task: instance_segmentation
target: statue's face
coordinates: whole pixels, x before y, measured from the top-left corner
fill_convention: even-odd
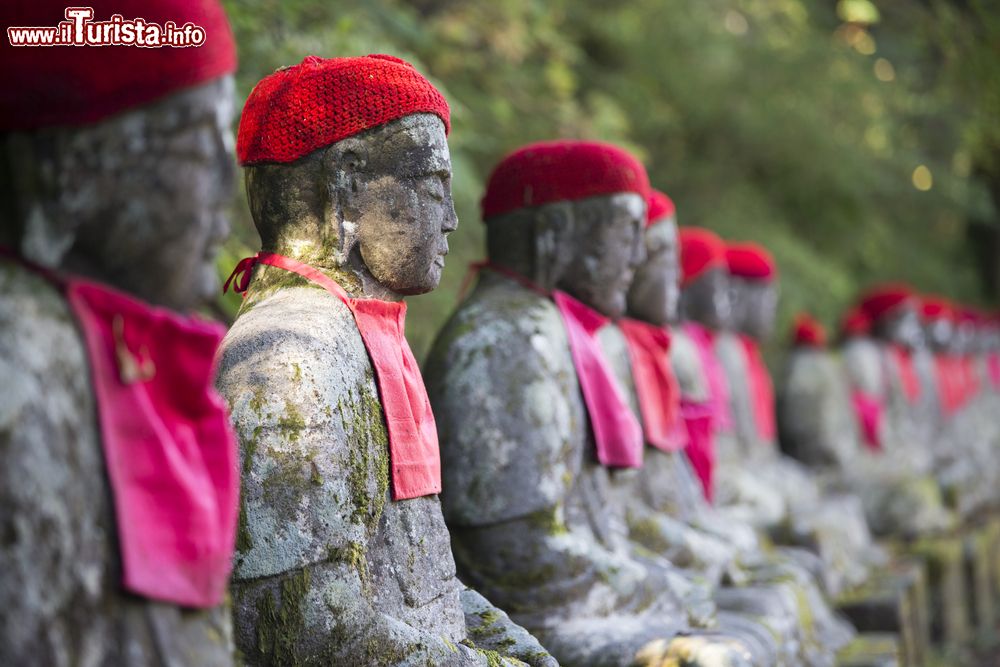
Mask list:
[[[954,334],[954,323],[947,318],[939,317],[924,323],[923,328],[924,337],[934,350],[945,350],[949,348],[951,340]]]
[[[913,349],[923,346],[925,342],[919,315],[915,307],[911,304],[907,303],[896,308],[885,316],[883,321],[878,328],[883,338],[891,342]]]
[[[743,332],[759,341],[765,341],[772,335],[777,312],[778,296],[777,283],[741,280],[741,297],[743,301],[741,308],[742,315],[740,328]]]
[[[391,125],[389,132],[379,134],[379,144],[368,147],[367,165],[357,170],[343,215],[345,227],[353,224],[357,250],[366,267],[378,282],[397,293],[407,295],[426,293],[436,288],[440,281],[448,248],[447,236],[458,227],[451,189],[451,165],[444,124],[433,114],[419,114]]]
[[[226,77],[177,93],[153,104],[68,135],[71,143],[61,164],[64,176],[64,215],[81,221],[63,265],[67,270],[89,273],[149,301],[182,310],[197,307],[218,294],[219,284],[214,261],[218,248],[230,231],[226,211],[231,202],[235,173],[231,127],[233,108],[233,85],[231,77]]]
[[[557,286],[606,316],[616,318],[624,314],[626,307],[626,296],[636,269],[645,257],[644,232],[646,203],[641,196],[633,193],[619,193],[572,202],[572,220],[567,238],[565,252],[570,253],[566,270],[557,282]]]
[[[680,291],[679,285],[680,275],[678,232],[676,222],[672,217],[657,222],[645,230],[646,259],[636,269],[633,281],[628,293],[628,312],[636,318],[657,325],[665,325],[676,320]]]
[[[702,324],[713,329],[722,329],[731,319],[731,307],[728,271],[723,267],[713,267],[688,283],[681,291],[681,308],[685,318]]]

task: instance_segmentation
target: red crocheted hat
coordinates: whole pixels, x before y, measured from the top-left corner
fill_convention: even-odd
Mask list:
[[[290,163],[316,150],[364,131],[416,113],[431,113],[437,115],[445,125],[446,134],[450,131],[450,109],[443,95],[408,62],[392,56],[377,54],[368,56],[325,59],[309,55],[298,65],[283,68],[264,78],[255,87],[247,100],[241,117],[237,140],[237,155],[241,165],[265,163]]]
[[[521,208],[538,206],[558,201],[575,200],[623,192],[634,192],[648,200],[650,186],[645,168],[632,154],[617,146],[601,142],[570,140],[558,140],[530,144],[514,151],[500,161],[489,177],[481,204],[483,220]]]
[[[676,211],[674,203],[668,195],[661,191],[654,189],[650,191],[647,208],[647,227],[666,218],[674,216]]]
[[[920,301],[920,313],[923,319],[929,322],[934,320],[943,319],[954,320],[956,316],[955,309],[952,303],[943,297],[930,295],[924,295]]]
[[[858,305],[868,318],[870,322],[874,323],[884,316],[902,306],[913,302],[915,295],[910,287],[901,283],[889,283],[870,288],[863,296]]]
[[[871,329],[871,322],[866,314],[860,310],[859,306],[855,306],[844,313],[840,323],[840,329],[841,335],[845,337],[860,336],[868,334]]]
[[[729,244],[726,249],[726,261],[730,274],[736,276],[747,279],[769,282],[773,280],[777,274],[776,264],[771,253],[761,245],[751,242]]]
[[[223,9],[217,0],[116,0],[113,10],[103,8],[109,3],[89,3],[98,6],[92,21],[109,21],[114,13],[129,21],[139,18],[163,26],[169,21],[182,28],[188,22],[205,30],[205,40],[201,46],[144,48],[133,45],[13,47],[5,36],[0,42],[0,131],[23,131],[55,126],[74,126],[94,123],[121,112],[150,103],[173,92],[200,84],[232,72],[236,69],[235,42]],[[66,20],[65,9],[75,3],[34,0],[17,2],[4,8],[4,27],[54,27]]]
[[[726,249],[725,242],[715,233],[707,229],[696,227],[680,227],[679,236],[682,271],[682,287],[712,268],[719,267],[726,268]]]
[[[793,343],[798,346],[813,347],[825,347],[827,343],[827,334],[825,328],[815,319],[807,313],[799,313],[795,318],[793,325],[792,335]]]

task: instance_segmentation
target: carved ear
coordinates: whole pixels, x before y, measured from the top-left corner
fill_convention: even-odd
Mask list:
[[[359,176],[366,168],[369,157],[367,145],[362,140],[351,136],[328,147],[322,155],[322,174],[328,190],[328,201],[324,222],[328,225],[336,225],[338,242],[338,261],[345,262],[358,243],[357,216],[357,209],[355,205],[355,195],[361,186]]]
[[[552,288],[556,286],[564,274],[573,254],[566,249],[572,244],[573,209],[571,202],[558,202],[558,203],[542,206],[534,211],[534,265],[536,274],[535,278],[541,286]]]

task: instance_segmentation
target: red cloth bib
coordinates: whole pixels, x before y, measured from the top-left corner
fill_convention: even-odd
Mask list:
[[[955,360],[951,355],[941,354],[934,355],[935,377],[938,390],[938,397],[941,410],[945,416],[951,416],[960,408],[963,400],[961,386],[955,381],[961,379],[956,377],[957,370]]]
[[[919,399],[921,394],[920,381],[914,365],[911,352],[902,346],[890,343],[889,350],[894,368],[898,374],[904,395],[909,403],[916,403]]]
[[[639,402],[646,442],[664,451],[678,451],[687,445],[687,433],[681,414],[680,390],[669,359],[670,335],[666,328],[632,319],[624,318],[617,323],[627,343],[633,378]]]
[[[84,338],[96,402],[105,465],[112,490],[125,589],[138,595],[192,607],[213,607],[223,602],[231,569],[238,514],[239,472],[237,448],[223,401],[214,390],[214,356],[225,329],[219,325],[154,307],[104,285],[73,277],[64,278],[14,258],[27,268],[47,277],[64,291]]]
[[[877,452],[882,450],[881,431],[881,426],[884,410],[883,404],[880,398],[865,393],[858,390],[853,390],[850,397],[855,416],[862,436],[862,440],[869,450]]]
[[[436,425],[419,367],[404,335],[406,303],[351,298],[338,283],[313,267],[281,255],[262,252],[240,262],[226,283],[225,290],[237,276],[242,275],[234,287],[236,292],[245,294],[254,264],[259,263],[274,266],[297,274],[322,287],[342,301],[351,311],[375,371],[380,398],[388,432],[393,499],[402,500],[440,493],[442,487],[439,447]]]
[[[716,432],[731,432],[733,425],[730,403],[730,390],[724,369],[717,356],[714,345],[714,333],[699,323],[690,321],[683,324],[684,332],[692,339],[698,352],[703,372],[705,373],[710,395],[710,401],[713,412],[713,427]]]
[[[714,472],[716,461],[714,426],[713,427],[714,412],[711,404],[694,402],[683,400],[681,404],[681,414],[686,429],[687,441],[685,452],[701,484],[704,496],[709,503],[713,502],[714,492]]]
[[[506,267],[485,261],[472,264],[460,294],[464,293],[476,271],[485,268],[517,282],[524,287],[553,300],[560,314],[569,342],[572,359],[594,436],[597,460],[604,466],[623,468],[642,467],[643,439],[642,428],[625,399],[625,395],[609,366],[597,339],[598,331],[609,322],[607,318],[564,292],[557,290],[547,292],[525,277]]]
[[[762,356],[757,341],[749,336],[741,334],[739,338],[743,347],[747,364],[749,389],[752,409],[757,432],[762,441],[766,443],[773,443],[776,437],[775,406],[773,385],[771,377]]]

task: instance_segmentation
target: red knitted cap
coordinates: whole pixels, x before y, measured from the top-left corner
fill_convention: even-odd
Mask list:
[[[415,113],[431,113],[437,115],[445,125],[446,134],[450,131],[450,109],[443,95],[408,62],[392,56],[378,54],[365,56],[325,59],[309,55],[298,65],[283,68],[264,78],[253,89],[243,109],[237,139],[237,155],[241,166],[265,163],[290,163],[316,150],[367,130]]]
[[[712,268],[719,267],[726,268],[726,247],[724,241],[715,233],[707,229],[696,227],[680,227],[679,235],[682,271],[682,287]]]
[[[863,296],[858,305],[872,323],[876,322],[884,316],[901,306],[912,302],[915,295],[910,287],[901,283],[889,283],[870,288]]]
[[[796,315],[793,325],[792,337],[794,345],[810,347],[825,347],[827,343],[827,334],[825,328],[815,319],[807,313],[802,312]]]
[[[729,244],[726,249],[726,261],[730,274],[743,278],[768,282],[772,281],[777,275],[776,264],[771,253],[761,245],[751,242]]]
[[[930,295],[921,296],[920,311],[923,320],[930,322],[934,320],[943,319],[954,320],[956,315],[954,306],[946,299],[942,297]]]
[[[661,191],[655,189],[650,191],[647,208],[647,227],[665,218],[673,216],[676,210],[673,202],[670,197]]]
[[[514,151],[501,160],[490,175],[481,204],[483,220],[521,208],[538,206],[558,201],[566,201],[624,192],[634,192],[648,200],[650,187],[646,170],[636,158],[624,149],[607,143],[573,140],[558,140],[530,144]]]
[[[871,322],[865,313],[861,311],[859,307],[855,306],[844,313],[840,325],[841,334],[845,337],[858,336],[862,336],[868,334],[871,328]]]
[[[217,0],[116,0],[113,9],[106,9],[107,3],[89,3],[97,6],[92,22],[109,21],[114,13],[126,20],[140,19],[163,26],[170,22],[181,28],[189,22],[205,30],[205,41],[200,46],[147,48],[129,45],[83,46],[12,47],[6,35],[0,41],[0,131],[22,131],[54,126],[74,126],[94,123],[121,112],[150,103],[175,91],[201,84],[234,71],[236,67],[235,43],[223,9]],[[75,4],[50,0],[9,0],[3,10],[5,27],[54,27],[66,20],[65,9]]]

